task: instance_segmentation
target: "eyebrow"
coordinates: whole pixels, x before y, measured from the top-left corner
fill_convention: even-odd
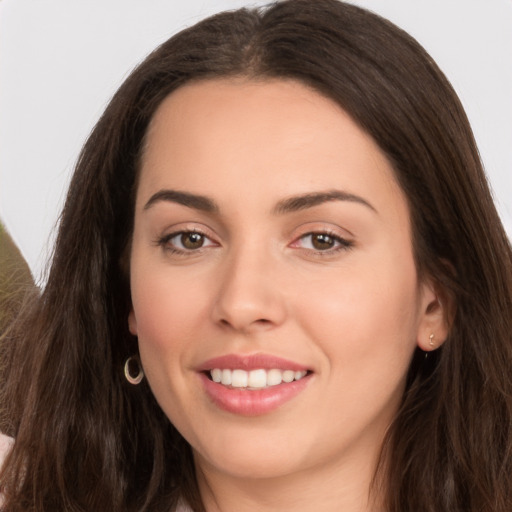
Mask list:
[[[377,213],[377,211],[368,201],[357,195],[340,190],[330,190],[323,192],[318,192],[289,197],[278,202],[272,211],[275,214],[284,214],[303,210],[317,206],[327,202],[336,201],[345,201],[357,203],[362,205]],[[216,202],[207,196],[174,190],[164,189],[153,194],[144,206],[144,210],[148,209],[158,202],[170,202],[183,205],[187,207],[202,211],[209,213],[219,213],[220,209]]]
[[[335,201],[347,201],[363,205],[376,213],[378,213],[376,209],[367,201],[361,197],[357,195],[340,190],[331,190],[323,192],[308,193],[303,195],[295,196],[279,201],[273,210],[274,213],[279,214],[283,214],[303,210],[328,202]]]
[[[155,204],[162,201],[176,203],[191,208],[209,213],[218,213],[219,209],[218,205],[212,199],[205,196],[174,190],[163,189],[153,194],[144,206],[144,210],[147,210]]]

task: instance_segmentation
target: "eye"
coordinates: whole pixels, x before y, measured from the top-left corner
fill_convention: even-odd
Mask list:
[[[215,243],[202,233],[197,231],[179,231],[181,232],[172,233],[161,238],[158,242],[158,244],[169,250],[176,252],[189,252],[198,250],[207,247],[216,245]]]
[[[350,248],[353,244],[349,241],[331,233],[321,232],[314,232],[312,233],[308,233],[300,237],[293,245],[300,248],[312,250],[318,252],[329,252]]]

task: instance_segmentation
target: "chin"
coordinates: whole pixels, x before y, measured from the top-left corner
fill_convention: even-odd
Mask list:
[[[196,468],[202,468],[206,465],[213,471],[228,475],[232,478],[243,480],[260,480],[281,478],[296,472],[300,464],[288,456],[281,455],[277,458],[271,454],[263,454],[265,456],[241,457],[239,453],[230,456],[229,454],[219,455],[214,455],[206,461],[201,455],[194,452],[194,457]]]
[[[266,436],[260,433],[255,436],[242,436],[238,439],[234,436],[227,436],[204,449],[197,450],[192,446],[196,467],[208,467],[212,470],[241,479],[257,479],[278,478],[296,472],[298,468],[304,468],[305,457],[300,456],[302,442],[292,442],[289,435],[286,443],[282,441],[288,437],[284,435],[280,435],[276,432],[274,436]]]

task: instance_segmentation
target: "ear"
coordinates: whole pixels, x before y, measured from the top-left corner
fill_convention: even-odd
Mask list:
[[[129,330],[132,335],[137,336],[138,334],[136,317],[134,312],[133,307],[132,307],[128,316],[128,322]]]
[[[420,313],[417,337],[417,344],[420,349],[427,352],[435,350],[443,344],[448,336],[452,322],[454,308],[453,299],[431,280],[427,280],[421,285],[420,294]]]

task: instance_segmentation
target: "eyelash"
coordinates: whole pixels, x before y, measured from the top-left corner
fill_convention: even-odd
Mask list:
[[[332,255],[341,251],[345,251],[349,250],[355,246],[353,242],[343,238],[330,231],[314,231],[306,233],[297,238],[290,246],[295,247],[322,257]],[[206,234],[199,230],[183,230],[174,232],[163,236],[156,240],[156,245],[161,247],[166,251],[172,254],[185,256],[198,253],[208,247],[216,245]],[[191,249],[179,248],[169,242],[176,237],[194,234],[200,235],[203,239],[212,243]],[[324,236],[330,238],[335,245],[334,247],[325,249],[306,248],[296,245],[301,241],[314,236]]]
[[[353,242],[343,238],[332,232],[328,230],[324,231],[319,230],[306,233],[302,235],[293,242],[292,246],[300,241],[305,239],[309,237],[318,236],[323,236],[327,237],[332,240],[333,244],[338,244],[333,247],[325,249],[324,250],[312,248],[301,248],[307,251],[312,251],[315,256],[317,255],[321,257],[324,257],[335,254],[341,251],[345,251],[349,250],[355,246]],[[310,245],[313,245],[312,241]]]
[[[196,254],[200,252],[207,247],[215,245],[207,235],[201,231],[193,229],[194,230],[182,230],[165,235],[160,238],[156,241],[156,245],[161,247],[167,252],[177,255],[189,255],[194,253]],[[180,236],[187,235],[193,235],[195,234],[200,235],[203,239],[212,242],[211,244],[205,246],[203,245],[195,249],[178,248],[170,243],[172,239]]]

